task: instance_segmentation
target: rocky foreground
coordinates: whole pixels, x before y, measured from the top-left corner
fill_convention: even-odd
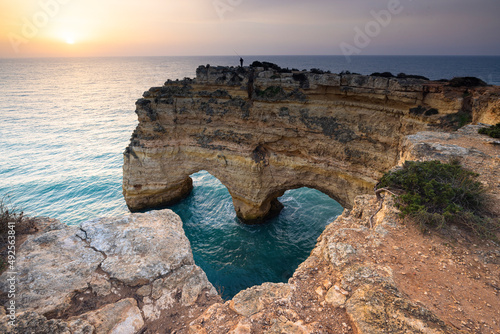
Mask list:
[[[299,266],[288,283],[267,283],[242,291],[229,301],[222,301],[202,270],[194,264],[189,242],[184,234],[179,217],[169,210],[155,211],[112,219],[103,218],[85,222],[78,227],[64,225],[52,219],[37,219],[37,232],[18,246],[17,320],[15,329],[8,325],[9,317],[3,316],[0,322],[1,333],[287,333],[500,333],[500,246],[490,241],[479,240],[462,230],[453,227],[444,235],[430,234],[424,235],[414,226],[401,221],[391,197],[387,196],[379,203],[373,194],[355,197],[353,207],[327,226],[307,260]],[[446,161],[452,156],[461,159],[464,166],[481,174],[480,179],[488,188],[493,208],[500,208],[500,153],[499,142],[476,133],[478,126],[469,126],[455,133],[423,132],[407,137],[401,147],[400,161],[434,159]],[[0,276],[3,303],[7,308],[8,272]],[[0,308],[0,312],[7,313],[6,308]]]

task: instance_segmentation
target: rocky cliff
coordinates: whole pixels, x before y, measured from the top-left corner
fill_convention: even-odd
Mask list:
[[[0,333],[70,334],[139,333],[215,334],[228,333],[299,333],[303,334],[322,333],[376,334],[383,333],[497,333],[500,329],[500,245],[491,241],[480,240],[463,230],[453,227],[444,235],[424,234],[414,225],[400,220],[391,196],[387,196],[379,203],[374,195],[362,195],[355,198],[352,209],[348,209],[325,229],[307,260],[302,263],[287,283],[267,283],[241,291],[232,300],[224,301],[219,297],[203,271],[194,264],[189,242],[185,236],[179,217],[169,210],[155,211],[145,214],[132,214],[124,217],[95,219],[77,226],[66,226],[51,219],[37,219],[37,231],[17,246],[16,327],[9,326],[9,272],[3,273],[0,280]],[[418,160],[459,158],[464,166],[479,173],[479,178],[490,194],[493,208],[500,208],[500,142],[476,133],[479,126],[469,126],[454,133],[422,132],[406,137],[402,143],[398,163],[408,159]]]
[[[242,291],[229,302],[213,304],[202,316],[190,324],[189,333],[208,334],[217,333],[370,333],[500,333],[500,244],[491,241],[479,240],[466,231],[453,227],[443,235],[432,233],[425,235],[415,225],[401,220],[391,195],[378,202],[375,195],[362,195],[355,198],[353,209],[348,209],[325,229],[308,259],[301,264],[287,284],[265,284]],[[448,161],[452,158],[459,159],[464,166],[479,173],[479,179],[487,188],[492,207],[497,209],[496,215],[500,218],[500,141],[477,134],[478,126],[469,126],[454,133],[434,132],[422,132],[404,138],[399,165],[407,159]]]
[[[279,212],[281,205],[277,200],[286,190],[305,186],[321,190],[347,208],[352,208],[356,195],[370,193],[380,176],[397,163],[404,136],[441,125],[458,113],[472,116],[474,120],[492,123],[500,121],[498,87],[454,88],[443,83],[414,79],[403,79],[356,75],[316,74],[309,72],[295,72],[259,67],[246,67],[242,68],[199,66],[195,80],[167,81],[164,86],[150,88],[136,104],[139,124],[124,155],[123,178],[123,194],[131,211],[163,206],[181,199],[191,191],[192,183],[189,175],[204,169],[219,179],[229,190],[238,216],[245,222],[258,222],[267,216]]]

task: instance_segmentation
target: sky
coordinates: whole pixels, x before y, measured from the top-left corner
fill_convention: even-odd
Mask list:
[[[0,58],[33,57],[137,56],[232,55],[236,52],[243,55],[500,55],[500,0],[242,0],[0,0]]]

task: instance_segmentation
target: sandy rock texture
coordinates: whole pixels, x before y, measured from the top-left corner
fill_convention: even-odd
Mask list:
[[[256,223],[268,216],[278,213],[281,208],[277,198],[287,190],[305,186],[321,190],[349,209],[357,195],[370,193],[379,177],[398,162],[400,148],[405,136],[443,124],[450,115],[460,112],[470,114],[475,120],[492,123],[500,120],[498,109],[498,87],[454,88],[441,83],[414,79],[400,79],[357,75],[317,74],[306,72],[284,73],[276,70],[246,67],[240,68],[200,66],[195,80],[167,81],[164,86],[150,88],[136,104],[139,124],[124,155],[123,177],[123,192],[130,210],[152,208],[174,202],[189,194],[192,188],[191,174],[204,169],[216,177],[229,189],[238,216],[245,222]]]

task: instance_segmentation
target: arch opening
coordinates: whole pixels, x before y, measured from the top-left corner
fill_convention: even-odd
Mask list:
[[[326,225],[334,220],[343,210],[342,206],[323,193],[309,188],[303,188],[286,191],[278,200],[283,204],[283,208],[277,216],[260,225],[244,225],[237,217],[229,191],[218,179],[205,170],[191,175],[194,187],[190,195],[170,208],[180,216],[183,222],[185,232],[190,241],[195,261],[206,273],[210,281],[217,287],[223,298],[229,299],[243,289],[266,282],[286,282],[291,276],[301,262],[305,260],[314,246],[317,238],[323,231]]]

